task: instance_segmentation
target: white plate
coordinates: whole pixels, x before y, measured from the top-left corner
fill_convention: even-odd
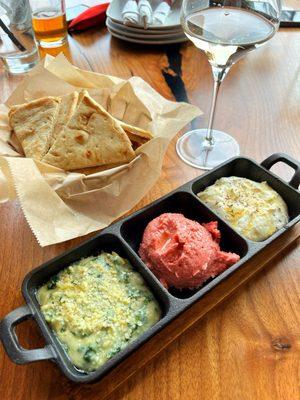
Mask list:
[[[168,43],[171,41],[177,42],[187,40],[186,36],[181,34],[176,35],[172,36],[167,36],[162,38],[157,36],[154,37],[142,36],[134,34],[128,34],[122,31],[116,30],[108,26],[107,25],[108,30],[113,34],[117,35],[121,37],[125,37],[130,39],[134,39],[140,42],[155,42],[155,44],[164,43]]]
[[[114,21],[107,17],[107,21],[109,21],[110,25],[116,28],[121,28],[125,29],[129,32],[135,33],[146,34],[156,35],[157,34],[159,35],[168,33],[173,34],[177,33],[178,34],[183,32],[183,30],[181,26],[179,28],[165,29],[159,29],[161,30],[153,29],[145,29],[141,26],[142,27],[123,25],[125,24]]]
[[[152,29],[163,30],[173,28],[180,28],[180,12],[182,0],[176,0],[172,7],[172,9],[166,20],[165,25],[150,25],[149,30]],[[107,16],[115,22],[121,23],[123,22],[122,11],[125,4],[125,0],[112,0],[107,10]],[[160,0],[153,0],[154,8],[160,3]]]
[[[148,39],[150,40],[132,38],[124,35],[125,34],[121,34],[117,33],[109,28],[108,27],[108,31],[112,34],[111,35],[117,38],[128,42],[141,44],[154,45],[160,45],[177,43],[181,43],[187,41],[187,40],[186,36],[182,37],[179,37],[175,39],[166,39],[156,40]]]
[[[170,39],[183,38],[184,36],[183,32],[171,33],[172,34],[166,33],[164,33],[165,31],[162,31],[163,33],[154,35],[152,35],[149,33],[145,32],[141,33],[137,33],[133,32],[127,30],[127,27],[121,27],[117,26],[114,24],[108,19],[107,18],[106,23],[107,27],[112,31],[113,31],[118,34],[123,35],[127,35],[125,36],[143,40],[149,40],[147,39],[153,40]]]

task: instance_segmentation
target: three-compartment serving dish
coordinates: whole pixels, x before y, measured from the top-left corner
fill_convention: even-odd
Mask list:
[[[260,165],[251,159],[243,157],[235,157],[209,172],[187,183],[170,193],[129,216],[118,221],[84,243],[47,262],[30,272],[23,281],[22,290],[26,304],[16,309],[3,318],[0,324],[0,338],[9,357],[15,362],[21,364],[43,360],[51,360],[57,363],[64,374],[74,382],[93,382],[98,380],[144,343],[161,330],[184,311],[236,271],[253,256],[262,250],[300,220],[300,193],[298,189],[300,182],[300,166],[298,162],[286,154],[277,153],[264,160]],[[153,326],[95,371],[87,373],[76,368],[71,362],[57,338],[45,320],[36,298],[36,290],[51,277],[75,261],[88,256],[97,254],[102,251],[115,251],[122,257],[127,258],[135,269],[142,275],[161,307],[162,313],[161,319]],[[171,212],[182,213],[186,217],[199,222],[218,221],[219,227],[222,234],[221,248],[226,251],[234,251],[240,255],[240,260],[216,277],[205,282],[203,286],[195,290],[167,290],[144,264],[138,255],[138,250],[145,227],[151,220],[165,212]],[[196,194],[220,178],[227,176],[239,176],[260,182],[265,181],[285,199],[289,212],[289,221],[284,227],[262,242],[253,242],[240,235],[208,207],[200,201]],[[43,349],[26,350],[21,347],[15,332],[15,326],[28,318],[34,318],[38,325],[47,344]],[[277,162],[282,162],[292,167],[295,171],[291,181],[287,183],[268,170]]]

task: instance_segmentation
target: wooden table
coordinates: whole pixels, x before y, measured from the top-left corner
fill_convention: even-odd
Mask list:
[[[254,279],[175,341],[164,352],[136,374],[110,396],[110,400],[191,400],[296,400],[300,397],[297,370],[299,366],[300,338],[299,288],[300,278],[300,249],[294,244]],[[253,53],[233,67],[222,87],[216,116],[215,127],[230,133],[239,141],[242,154],[261,161],[273,152],[283,151],[299,159],[300,151],[300,44],[300,30],[283,28],[267,46]],[[127,44],[111,38],[104,27],[70,37],[70,53],[74,64],[82,68],[126,78],[135,75],[140,76],[168,99],[187,100],[203,109],[205,115],[196,122],[200,128],[207,124],[212,85],[210,69],[205,56],[190,44],[149,48]],[[25,220],[18,202],[14,201],[0,206],[0,270],[1,288],[0,303],[1,317],[24,302],[19,288],[26,273],[44,261],[81,242],[83,238],[44,248],[39,247]],[[48,362],[19,366],[10,361],[0,347],[0,398],[4,400],[32,400],[101,399],[101,393],[91,387],[84,397],[77,393],[75,386],[63,377],[56,366]],[[144,199],[137,205],[137,209],[202,173],[181,162],[175,152],[175,139],[169,147],[160,179]],[[24,347],[36,347],[43,344],[34,323],[27,322],[18,328]],[[10,77],[2,70],[0,74],[0,100],[4,101],[22,78]],[[279,166],[274,170],[286,177],[290,172]]]

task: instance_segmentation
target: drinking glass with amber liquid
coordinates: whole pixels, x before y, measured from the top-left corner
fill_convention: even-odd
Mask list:
[[[30,2],[32,13],[32,24],[36,39],[39,45],[45,48],[62,46],[66,42],[67,36],[67,28],[65,8],[65,0],[30,0]]]

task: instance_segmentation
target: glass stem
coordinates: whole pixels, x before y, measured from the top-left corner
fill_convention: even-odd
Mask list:
[[[219,90],[221,83],[225,77],[229,69],[230,68],[224,68],[212,66],[212,72],[214,81],[213,94],[211,106],[208,126],[206,136],[206,142],[205,147],[208,149],[212,149],[212,148],[214,144],[214,140],[212,132],[216,106],[217,99]]]

